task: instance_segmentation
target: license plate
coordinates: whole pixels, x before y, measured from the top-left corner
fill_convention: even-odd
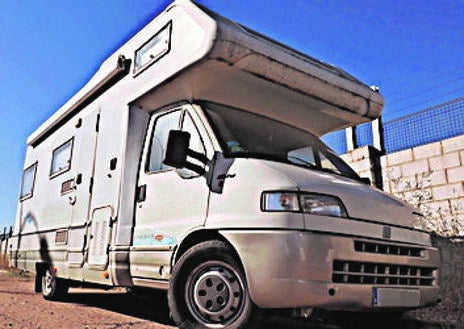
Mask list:
[[[373,306],[376,307],[418,307],[420,304],[420,291],[416,289],[405,289],[383,288],[373,288],[372,296]]]

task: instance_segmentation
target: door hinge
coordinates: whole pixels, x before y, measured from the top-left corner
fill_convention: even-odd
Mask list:
[[[89,190],[89,194],[92,194],[93,190],[94,181],[94,177],[91,177],[90,179]]]
[[[97,114],[96,125],[96,132],[99,132],[100,120],[100,113]]]

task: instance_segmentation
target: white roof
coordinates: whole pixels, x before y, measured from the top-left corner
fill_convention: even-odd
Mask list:
[[[381,113],[383,105],[382,96],[344,71],[296,51],[224,18],[188,0],[176,0],[159,15],[105,61],[86,85],[29,137],[28,144],[33,145],[38,143],[64,123],[83,106],[88,99],[117,68],[118,57],[122,55],[133,64],[136,51],[168,24],[172,24],[169,52],[142,72],[123,77],[125,101],[152,110],[170,103],[183,100],[205,100],[228,104],[277,119],[313,132],[317,135],[377,118]]]

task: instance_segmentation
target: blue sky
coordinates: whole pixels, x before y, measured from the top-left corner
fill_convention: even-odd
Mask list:
[[[321,60],[339,66],[369,85],[378,85],[386,100],[384,119],[388,120],[464,95],[464,0],[353,0],[349,1],[333,0],[200,0],[202,4],[227,17]],[[101,62],[167,5],[170,1],[144,0],[0,0],[0,110],[2,114],[0,125],[0,229],[13,223],[23,164],[26,138],[84,84],[97,69]]]

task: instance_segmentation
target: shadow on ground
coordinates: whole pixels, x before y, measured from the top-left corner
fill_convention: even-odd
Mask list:
[[[166,325],[173,325],[169,317],[169,310],[168,310],[166,293],[154,290],[150,296],[146,295],[136,295],[131,293],[125,292],[97,293],[99,292],[86,293],[76,292],[70,293],[66,299],[66,302],[96,307],[107,310],[147,320]]]
[[[267,324],[260,329],[461,329],[449,324],[438,322],[421,321],[410,319],[405,319],[389,321],[379,317],[378,321],[346,321],[343,323],[334,324],[324,323],[314,323],[313,321],[301,319],[291,319],[279,317],[273,318],[271,317]]]
[[[166,293],[162,291],[152,290],[149,295],[145,294],[135,294],[123,292],[100,293],[96,292],[74,292],[69,294],[66,302],[75,303],[91,306],[131,316],[165,325],[169,325],[174,326],[169,316]],[[361,318],[354,319],[346,318],[342,321],[330,321],[299,319],[290,318],[275,314],[267,314],[265,323],[261,329],[374,329],[457,329],[459,328],[449,324],[438,322],[421,321],[410,319],[389,319],[388,317],[370,318],[368,321]]]

